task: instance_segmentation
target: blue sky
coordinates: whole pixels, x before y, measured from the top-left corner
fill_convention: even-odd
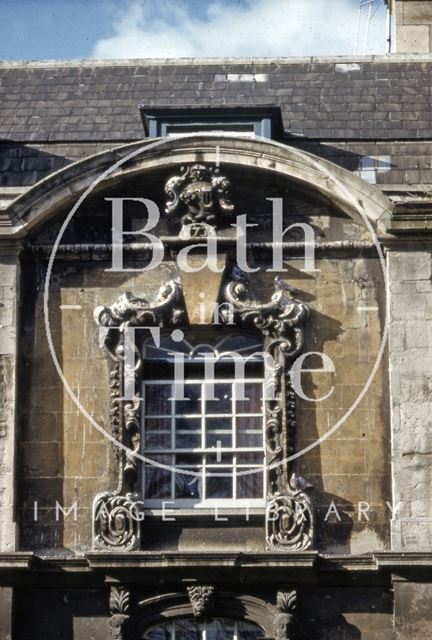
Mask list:
[[[9,60],[30,59],[48,59],[213,56],[266,56],[349,55],[355,52],[356,28],[360,2],[367,0],[1,0],[0,23],[0,58]],[[383,0],[373,0],[372,11],[373,16],[366,37],[365,30],[368,6],[364,5],[361,11],[357,42],[357,53],[384,53],[386,49],[385,20],[385,8]]]

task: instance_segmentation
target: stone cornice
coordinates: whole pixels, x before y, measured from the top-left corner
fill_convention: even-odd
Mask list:
[[[48,571],[79,571],[100,570],[109,571],[134,569],[139,571],[151,569],[165,570],[186,568],[201,569],[237,569],[242,571],[269,570],[299,571],[317,574],[331,571],[356,572],[377,572],[381,570],[391,571],[402,568],[416,570],[420,568],[432,570],[432,552],[394,551],[378,551],[360,555],[327,555],[315,551],[295,552],[259,552],[255,553],[231,552],[180,552],[176,551],[100,552],[89,552],[83,555],[53,555],[51,550],[50,555],[41,555],[31,552],[0,552],[0,574],[16,570],[33,572]]]

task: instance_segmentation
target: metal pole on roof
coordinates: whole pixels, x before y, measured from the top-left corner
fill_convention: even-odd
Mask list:
[[[363,41],[362,53],[365,54],[366,50],[369,33],[370,25],[373,18],[379,9],[381,0],[359,0],[359,5],[356,24],[355,38],[354,53],[357,54],[359,46],[360,32],[362,20],[363,8],[368,6],[368,11],[365,23]],[[372,11],[373,7],[376,3],[375,11]]]
[[[368,13],[365,29],[363,45],[363,54],[367,53],[366,52],[367,41],[368,37],[370,24],[372,16],[372,6],[375,0],[369,0],[369,2],[364,4],[369,4]]]
[[[392,21],[391,17],[390,2],[387,6],[386,28],[387,34],[387,53],[391,53],[392,51]]]
[[[360,25],[361,14],[362,0],[360,0],[357,18],[356,27],[355,40],[354,53],[356,56],[358,49],[358,41]]]

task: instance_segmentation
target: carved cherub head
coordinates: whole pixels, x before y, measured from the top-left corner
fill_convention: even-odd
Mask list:
[[[293,640],[294,626],[294,616],[289,613],[277,613],[274,622],[274,626],[275,640]]]
[[[295,617],[297,602],[297,594],[295,590],[289,591],[279,591],[277,597],[276,614],[274,620],[274,630],[275,640],[294,640],[296,623]]]

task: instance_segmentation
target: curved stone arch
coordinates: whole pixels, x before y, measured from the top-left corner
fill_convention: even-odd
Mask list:
[[[14,201],[8,209],[9,223],[0,234],[18,239],[56,215],[57,210],[72,204],[110,166],[142,148],[142,153],[115,170],[97,186],[98,190],[106,189],[110,184],[117,184],[123,179],[148,171],[173,167],[183,164],[198,162],[211,163],[219,162],[225,166],[234,166],[252,169],[258,169],[284,177],[321,195],[356,222],[363,225],[365,215],[375,227],[390,214],[393,206],[389,198],[376,187],[366,182],[349,171],[321,158],[287,145],[261,138],[246,138],[234,135],[224,135],[219,133],[168,138],[157,141],[148,140],[131,143],[97,154],[68,166],[43,179]]]
[[[146,632],[152,627],[183,618],[194,618],[192,606],[186,593],[182,594],[177,592],[158,596],[143,600],[138,602],[134,613],[131,617],[131,627],[134,631],[135,640],[141,640]],[[212,618],[222,618],[250,622],[261,628],[266,636],[272,636],[273,630],[274,608],[266,601],[256,596],[233,593],[225,591],[216,591],[215,602]]]

